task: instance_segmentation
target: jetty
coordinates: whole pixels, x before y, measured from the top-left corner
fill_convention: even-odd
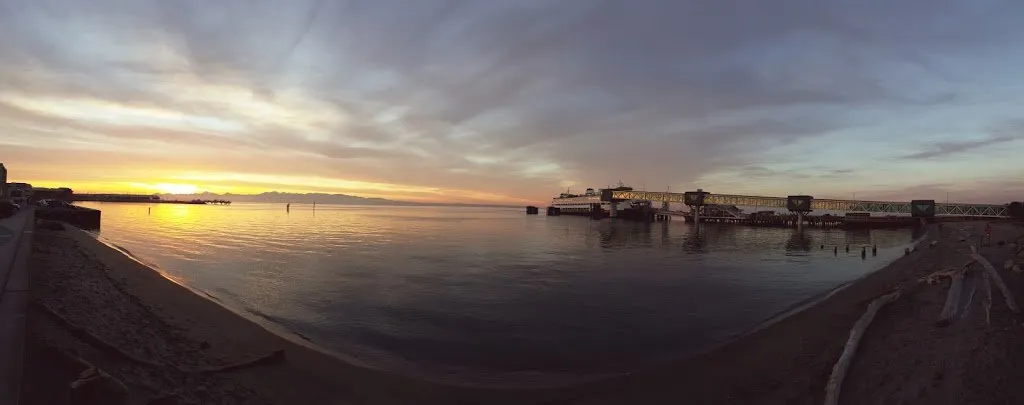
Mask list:
[[[135,194],[76,194],[71,195],[70,200],[77,202],[108,202],[131,203],[175,204],[210,205],[230,205],[231,201],[218,199],[210,200],[195,199],[191,200],[169,200],[161,198],[159,195]]]
[[[689,223],[717,223],[799,228],[806,227],[904,227],[927,223],[1010,219],[1009,204],[938,203],[934,200],[888,201],[817,199],[809,195],[792,195],[785,197],[772,197],[729,194],[712,194],[701,189],[683,193],[639,191],[624,187],[580,195],[564,195],[554,200],[557,204],[547,209],[548,215],[584,215],[594,219],[613,218],[628,218],[654,222],[681,219]],[[671,203],[682,203],[687,209],[673,211]],[[753,208],[755,212],[748,212],[739,207]],[[660,202],[660,209],[654,207]]]

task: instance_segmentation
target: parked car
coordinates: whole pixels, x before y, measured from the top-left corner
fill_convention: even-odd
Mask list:
[[[36,202],[37,206],[45,208],[70,208],[74,206],[67,202],[62,200],[50,199],[44,199]]]

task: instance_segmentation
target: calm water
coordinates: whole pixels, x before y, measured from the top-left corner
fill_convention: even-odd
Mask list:
[[[467,208],[318,206],[316,211],[295,205],[289,215],[280,204],[237,204],[231,207],[178,205],[148,205],[144,204],[90,204],[104,212],[101,236],[180,281],[258,319],[289,330],[347,358],[375,367],[423,377],[473,383],[528,383],[576,380],[629,371],[660,361],[694,354],[751,328],[775,314],[894,260],[913,237],[911,230],[833,231],[809,229],[802,234],[786,229],[704,225],[699,232],[682,222],[648,224],[613,220],[593,221],[580,217],[525,216],[521,209]],[[875,244],[879,246],[879,256],[861,260],[859,246]],[[820,248],[840,244],[839,254]]]

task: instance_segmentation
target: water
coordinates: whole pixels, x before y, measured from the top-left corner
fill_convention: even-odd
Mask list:
[[[692,355],[749,329],[775,314],[880,267],[898,256],[914,236],[911,230],[796,230],[708,224],[699,233],[681,221],[651,224],[611,220],[594,221],[581,217],[526,216],[521,209],[473,208],[317,206],[293,206],[289,214],[281,204],[236,204],[232,206],[105,204],[85,204],[103,210],[102,238],[123,248],[177,280],[259,320],[294,332],[346,358],[369,366],[430,379],[472,384],[546,384],[575,381],[636,370],[660,361]],[[860,246],[869,246],[867,260],[860,259]],[[872,243],[879,247],[878,258],[869,254]]]

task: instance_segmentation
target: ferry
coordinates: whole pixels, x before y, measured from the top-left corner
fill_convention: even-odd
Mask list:
[[[592,205],[598,205],[600,209],[600,215],[606,216],[610,215],[611,209],[611,203],[606,201],[601,201],[601,192],[604,190],[596,190],[592,188],[587,188],[583,194],[573,194],[569,190],[552,199],[550,207],[557,208],[561,214],[592,215]],[[626,200],[618,202],[617,210],[619,214],[624,214],[634,210],[639,210],[645,207],[649,203],[645,201]],[[631,191],[634,189],[624,185],[620,182],[618,186],[608,189],[612,191]]]

